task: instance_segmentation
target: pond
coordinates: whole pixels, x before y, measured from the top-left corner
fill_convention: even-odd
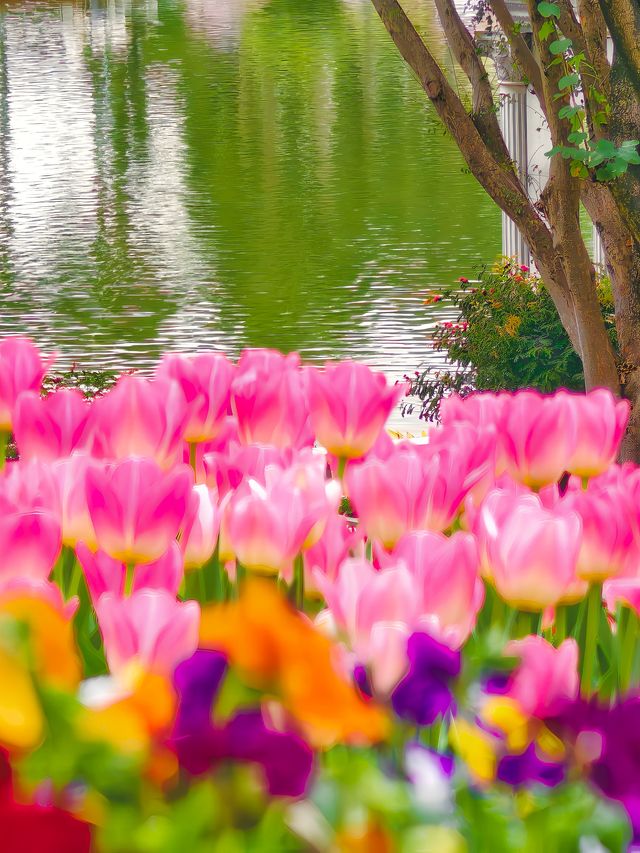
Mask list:
[[[422,304],[428,290],[442,291],[495,257],[500,249],[500,214],[465,169],[463,161],[394,48],[368,0],[166,0],[90,2],[15,2],[0,5],[0,334],[26,332],[45,348],[59,350],[59,364],[96,368],[148,368],[164,349],[215,349],[234,354],[247,345],[299,350],[307,360],[357,357],[397,378],[431,357],[430,334],[443,309]],[[429,4],[409,3],[424,36],[455,80],[455,72]]]

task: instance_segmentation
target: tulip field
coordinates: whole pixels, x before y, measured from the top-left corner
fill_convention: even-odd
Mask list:
[[[616,462],[630,407],[607,391],[482,393],[444,399],[437,424],[421,442],[393,441],[384,424],[406,390],[354,361],[307,367],[296,354],[246,349],[236,363],[217,353],[165,354],[151,377],[124,374],[112,388],[88,401],[78,389],[41,392],[50,363],[27,338],[0,340],[0,851],[143,853],[159,851],[329,851],[337,853],[462,853],[466,851],[620,851],[640,848],[640,683],[640,468]]]

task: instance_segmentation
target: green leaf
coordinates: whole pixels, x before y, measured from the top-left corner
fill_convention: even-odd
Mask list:
[[[573,177],[583,178],[587,178],[589,174],[588,170],[584,164],[579,161],[575,160],[571,163],[570,172]]]
[[[566,118],[570,118],[577,115],[582,112],[581,107],[577,106],[563,106],[559,111],[558,115],[560,119]]]
[[[547,0],[543,0],[543,2],[538,3],[537,8],[538,12],[542,17],[547,18],[554,17],[559,18],[561,13],[559,5],[552,2],[547,2]]]
[[[578,71],[579,71],[580,67],[582,63],[585,59],[585,53],[579,53],[567,59],[567,64],[571,67]]]
[[[565,53],[569,49],[571,48],[573,43],[571,39],[567,38],[563,38],[554,41],[550,43],[549,48],[550,53],[555,56]]]
[[[608,158],[616,156],[618,150],[615,145],[611,140],[605,139],[600,139],[597,143],[594,150]]]
[[[580,131],[581,132],[573,132],[568,135],[567,139],[571,142],[578,144],[588,139],[588,134],[584,132]]]
[[[601,104],[605,104],[607,101],[606,96],[599,91],[598,89],[593,86],[591,86],[589,90],[590,95],[597,103]]]
[[[638,140],[625,140],[618,149],[618,158],[622,159],[628,164],[633,164],[635,165],[640,164],[640,155],[637,149],[639,144]]]
[[[550,158],[558,154],[560,154],[564,151],[564,147],[559,145],[554,145],[551,150],[545,153],[546,157]]]
[[[552,20],[548,19],[543,24],[540,29],[539,33],[539,37],[541,41],[545,41],[548,37],[556,31],[555,24]]]
[[[562,90],[573,87],[578,85],[580,81],[579,75],[576,73],[572,73],[561,77],[558,83],[558,88]]]

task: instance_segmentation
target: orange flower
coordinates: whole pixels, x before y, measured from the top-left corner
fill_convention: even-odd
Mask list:
[[[81,666],[75,644],[72,621],[61,602],[59,608],[50,600],[33,593],[15,590],[4,592],[0,598],[0,612],[28,625],[31,644],[33,665],[36,676],[44,682],[64,690],[74,690],[81,680]]]
[[[277,694],[285,707],[301,724],[309,740],[317,746],[325,746],[337,741],[361,742],[366,743],[383,739],[387,731],[388,721],[382,710],[364,701],[349,682],[339,675],[333,664],[335,651],[330,641],[316,630],[306,618],[290,607],[272,584],[262,581],[252,580],[247,582],[240,598],[237,602],[204,610],[201,622],[201,647],[222,651],[251,684]]]

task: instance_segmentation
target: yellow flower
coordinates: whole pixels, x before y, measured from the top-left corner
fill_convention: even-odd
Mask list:
[[[81,680],[81,667],[75,644],[72,621],[63,611],[55,606],[48,600],[34,593],[7,591],[0,597],[0,612],[28,625],[35,673],[38,679],[63,690],[74,690]]]
[[[33,749],[42,738],[44,721],[41,709],[30,673],[15,654],[0,646],[0,744],[8,749],[25,750]]]
[[[495,778],[496,766],[495,740],[490,735],[474,725],[469,723],[462,718],[453,722],[449,731],[449,740],[452,747],[467,766],[471,775],[477,783],[489,783]]]
[[[563,742],[542,723],[540,729],[536,736],[536,743],[540,749],[550,758],[557,761],[561,761],[565,755],[565,748]]]
[[[515,315],[511,315],[507,317],[504,326],[504,331],[507,335],[511,337],[515,337],[522,322],[521,318]]]
[[[482,719],[492,727],[503,732],[506,738],[508,748],[512,751],[518,753],[524,751],[530,742],[529,719],[521,710],[519,704],[513,699],[507,696],[491,696],[482,707]]]

